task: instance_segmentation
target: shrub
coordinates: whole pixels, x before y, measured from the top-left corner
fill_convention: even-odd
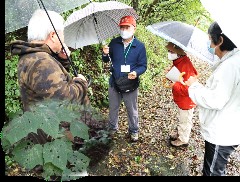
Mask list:
[[[18,84],[17,79],[17,70],[18,56],[11,56],[9,52],[5,56],[5,114],[7,118],[9,118],[13,117],[13,114],[21,110],[22,106],[20,98],[20,93]]]
[[[78,179],[82,175],[84,176],[90,161],[89,157],[83,154],[85,150],[90,148],[91,146],[95,146],[99,143],[104,144],[108,144],[108,137],[105,132],[100,132],[103,127],[98,124],[101,122],[93,122],[101,119],[91,106],[85,107],[75,104],[71,104],[65,101],[46,101],[36,104],[36,106],[32,107],[31,112],[27,111],[14,117],[9,123],[5,125],[2,131],[2,146],[4,151],[23,167],[30,170],[40,166],[42,167],[42,177],[46,179],[57,177],[63,180]],[[91,130],[91,136],[88,135]],[[93,125],[97,123],[99,126]]]

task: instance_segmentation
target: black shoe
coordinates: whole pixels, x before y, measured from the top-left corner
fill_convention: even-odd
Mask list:
[[[134,142],[138,141],[138,133],[131,133],[130,136],[132,142]]]

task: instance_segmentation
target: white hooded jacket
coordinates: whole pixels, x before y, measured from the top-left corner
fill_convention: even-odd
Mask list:
[[[205,140],[213,144],[225,146],[240,145],[240,52],[238,49],[234,49],[223,56],[213,67],[213,72],[207,81],[205,86],[197,82],[193,83],[189,88],[189,95],[193,102],[197,104],[199,108],[199,117],[201,125],[201,132]]]

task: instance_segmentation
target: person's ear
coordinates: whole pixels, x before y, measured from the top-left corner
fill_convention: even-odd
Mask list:
[[[134,27],[134,33],[136,30],[136,26],[132,26]]]
[[[49,33],[49,37],[52,42],[54,43],[55,41],[55,32],[53,31]]]
[[[218,44],[219,46],[222,45],[223,41],[224,41],[222,36],[220,36],[219,43]]]

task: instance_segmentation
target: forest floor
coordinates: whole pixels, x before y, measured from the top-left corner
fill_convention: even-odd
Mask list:
[[[113,145],[108,155],[89,172],[89,175],[120,176],[202,176],[202,170],[204,151],[204,141],[200,133],[199,119],[198,114],[198,108],[196,108],[194,112],[193,123],[189,144],[189,146],[185,148],[177,148],[169,146],[169,134],[171,130],[175,128],[178,121],[177,107],[175,103],[173,102],[171,89],[165,88],[162,83],[163,76],[159,75],[153,79],[154,85],[151,91],[144,93],[140,90],[138,103],[139,107],[140,128],[139,141],[135,143],[131,143],[127,132],[128,131],[127,114],[125,106],[122,104],[119,116],[119,131],[113,139]],[[231,155],[227,167],[227,175],[232,176],[240,176],[240,147],[238,147],[236,151]],[[206,62],[194,59],[192,61],[200,75],[200,82],[204,84],[211,72],[209,69],[210,67]]]

